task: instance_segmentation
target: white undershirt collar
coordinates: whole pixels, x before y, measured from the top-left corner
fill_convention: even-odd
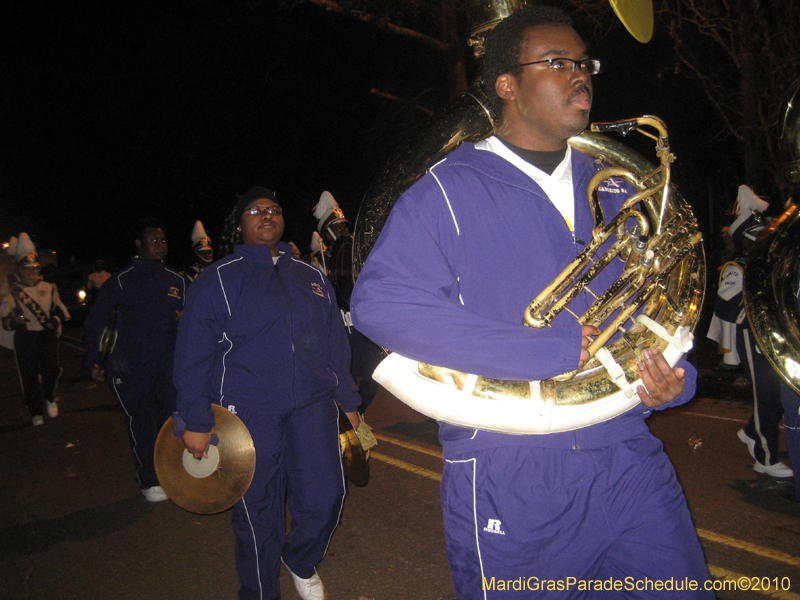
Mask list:
[[[562,215],[571,231],[574,231],[574,223],[575,205],[572,176],[572,162],[571,158],[572,148],[568,146],[567,151],[563,160],[550,175],[521,158],[507,147],[496,136],[492,136],[475,144],[476,149],[490,151],[503,158],[534,180],[543,190],[552,203]]]

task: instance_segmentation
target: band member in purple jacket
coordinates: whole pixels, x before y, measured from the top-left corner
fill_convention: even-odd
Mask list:
[[[398,200],[356,283],[351,303],[354,324],[375,342],[412,359],[486,377],[524,381],[543,380],[580,367],[588,359],[586,336],[596,334],[594,327],[580,326],[570,315],[562,314],[546,329],[522,326],[526,306],[582,249],[591,236],[593,221],[586,194],[587,181],[603,165],[568,146],[567,140],[588,126],[593,90],[591,77],[600,69],[564,11],[541,5],[519,10],[498,24],[487,45],[483,78],[500,117],[498,134],[476,144],[466,143],[436,165]],[[644,421],[651,410],[688,401],[694,393],[695,372],[686,360],[673,370],[658,351],[645,351],[639,370],[643,384],[636,390],[642,403],[610,420],[564,432],[535,435],[511,435],[439,424],[445,459],[441,488],[444,523],[451,573],[459,600],[554,598],[674,598],[675,591],[643,590],[644,580],[693,579],[699,590],[678,593],[685,598],[713,597],[702,588],[710,577],[681,487],[659,441],[649,431]],[[600,197],[608,215],[628,197],[618,181],[601,185]],[[586,582],[611,579],[626,588],[587,591]],[[591,301],[585,291],[577,302],[587,308]]]
[[[131,446],[135,457],[137,478],[146,499],[152,503],[168,499],[156,476],[153,454],[156,440],[162,426],[175,409],[176,392],[172,380],[172,364],[178,325],[183,309],[186,282],[181,275],[165,266],[164,261],[168,250],[164,225],[159,219],[145,218],[132,225],[130,234],[138,253],[131,263],[113,276],[102,287],[85,323],[86,366],[90,368],[93,380],[107,382],[126,415]],[[100,347],[100,341],[106,328],[117,330],[116,342],[106,355],[106,365]]]
[[[207,452],[214,423],[211,403],[218,404],[238,415],[250,432],[256,448],[255,475],[246,495],[234,506],[232,521],[237,540],[236,557],[241,584],[239,599],[279,600],[280,561],[290,570],[298,592],[304,600],[322,600],[327,596],[317,571],[339,519],[345,492],[345,481],[340,454],[337,401],[357,428],[359,420],[356,410],[361,401],[349,371],[350,350],[333,288],[321,271],[292,255],[290,244],[280,241],[284,230],[282,210],[271,190],[256,186],[239,198],[224,225],[220,259],[202,272],[190,287],[176,347],[175,380],[178,390],[178,412],[186,424],[184,443],[197,459]],[[287,495],[292,520],[290,533],[285,537],[284,501]]]

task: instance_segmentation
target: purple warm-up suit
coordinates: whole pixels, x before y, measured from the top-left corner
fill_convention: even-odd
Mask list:
[[[164,263],[135,258],[131,264],[110,278],[101,288],[96,301],[85,322],[86,367],[90,367],[101,362],[99,343],[104,329],[110,326],[115,309],[114,327],[118,333],[116,345],[108,357],[107,374],[108,385],[125,412],[131,446],[136,460],[138,481],[143,489],[159,485],[154,464],[154,448],[160,429],[175,409],[176,394],[172,379],[172,364],[179,315],[184,305],[185,281],[179,274],[165,267]]]
[[[338,402],[346,412],[355,410],[361,401],[349,371],[350,350],[334,292],[327,278],[316,268],[291,256],[291,246],[281,242],[282,254],[275,265],[267,245],[237,245],[234,253],[206,268],[188,288],[187,304],[179,329],[175,358],[175,382],[178,389],[178,411],[190,431],[209,432],[214,424],[211,403],[216,403],[237,414],[249,430],[256,448],[255,476],[246,494],[234,507],[232,520],[237,539],[236,550],[241,599],[279,600],[279,571],[281,558],[293,573],[303,578],[311,577],[326,551],[331,536],[338,523],[345,492],[338,433]],[[287,494],[292,517],[291,532],[284,539],[284,502]]]
[[[658,592],[636,590],[639,580],[695,579],[701,587],[709,575],[681,487],[659,441],[652,436],[644,421],[651,411],[640,404],[614,419],[572,431],[542,435],[508,435],[439,424],[445,462],[441,490],[449,561],[458,599],[660,597]],[[520,169],[484,146],[466,143],[436,165],[398,200],[356,283],[352,298],[353,324],[377,343],[413,359],[497,379],[543,380],[578,367],[582,330],[571,315],[562,313],[549,328],[535,329],[521,325],[526,306],[590,241],[593,222],[586,194],[587,181],[602,166],[588,156],[572,150],[572,176],[575,202],[574,233],[540,187]],[[542,579],[567,582],[568,576],[580,581],[630,578],[630,590],[581,592],[576,581],[568,590],[541,593],[536,587]],[[627,197],[625,185],[613,180],[602,185],[599,194],[608,220]],[[686,361],[680,362],[686,373],[685,391],[673,404],[685,403],[694,395],[696,372]],[[602,292],[619,271],[615,265],[592,285]],[[572,306],[579,313],[589,306],[591,299],[585,292]],[[714,597],[711,592],[682,593],[681,597]],[[673,599],[675,591],[660,593]]]

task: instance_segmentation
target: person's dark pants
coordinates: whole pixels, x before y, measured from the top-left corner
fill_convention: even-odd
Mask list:
[[[140,486],[144,489],[159,485],[154,464],[154,448],[160,429],[176,408],[176,391],[172,379],[172,365],[170,361],[168,365],[154,365],[149,369],[139,370],[129,373],[108,373],[108,384],[126,415],[129,437],[136,464],[136,473]]]
[[[793,468],[800,468],[800,397],[789,386],[782,383],[780,393],[781,399],[784,409],[784,427],[789,457],[791,463]],[[800,477],[795,476],[795,497],[800,502]]]
[[[43,404],[45,400],[52,402],[55,397],[55,391],[61,371],[58,362],[58,339],[56,330],[30,331],[23,329],[18,329],[14,335],[14,343],[16,360],[23,391],[24,400],[31,417],[42,416],[43,412]]]
[[[714,592],[703,590],[710,576],[681,486],[659,440],[648,432],[602,449],[580,450],[515,446],[481,449],[445,460],[441,490],[448,559],[458,600],[528,600],[533,599],[574,600],[660,598],[714,598]],[[623,588],[586,589],[586,582],[622,582]],[[655,591],[651,582],[672,580],[680,587],[667,591]],[[562,589],[536,587],[544,580],[565,584]],[[685,580],[696,582],[699,589],[693,592]]]
[[[284,412],[269,411],[267,403],[236,402],[235,410],[250,432],[256,448],[255,472],[252,483],[242,499],[233,506],[232,523],[236,537],[236,559],[241,585],[238,597],[242,600],[280,600],[279,576],[281,559],[295,575],[305,579],[314,575],[318,563],[323,559],[333,532],[338,524],[345,494],[345,480],[341,459],[338,429],[338,412],[334,400],[324,403]],[[288,508],[292,518],[290,533],[285,535],[285,502],[288,495]],[[226,405],[234,401],[226,398]]]
[[[781,399],[781,389],[783,385],[779,376],[773,369],[758,348],[752,333],[746,321],[737,326],[737,349],[746,373],[750,379],[753,391],[754,405],[753,413],[744,431],[755,443],[754,451],[756,461],[764,465],[772,465],[778,463],[778,442],[779,424],[784,414],[784,409]]]

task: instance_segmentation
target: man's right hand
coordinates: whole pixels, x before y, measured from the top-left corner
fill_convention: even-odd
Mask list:
[[[197,459],[204,458],[208,458],[208,449],[210,445],[212,436],[211,432],[205,433],[194,432],[186,430],[182,437],[184,444],[189,452]]]
[[[3,317],[3,328],[9,331],[14,331],[18,329],[25,324],[28,320],[23,314],[15,309],[10,313]]]
[[[102,369],[99,364],[93,364],[91,367],[91,377],[94,381],[99,382],[104,382],[106,377],[105,370]]]
[[[588,347],[591,342],[590,338],[587,336],[596,336],[600,334],[600,330],[594,326],[582,325],[582,342],[580,358],[578,369],[582,368],[590,358]]]

